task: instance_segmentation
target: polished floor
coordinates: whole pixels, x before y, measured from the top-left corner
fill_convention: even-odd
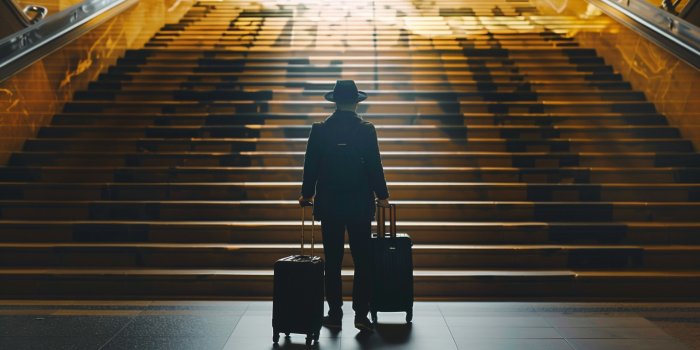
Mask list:
[[[403,323],[403,314],[380,313],[376,334],[362,337],[352,326],[352,314],[347,302],[345,324],[342,331],[333,333],[324,328],[317,349],[352,349],[511,350],[575,350],[652,349],[667,350],[700,348],[700,304],[547,303],[456,302],[417,302],[413,325]],[[44,350],[65,349],[195,349],[200,350],[217,349],[273,349],[271,338],[271,303],[239,301],[0,301],[0,349],[40,349]],[[278,349],[304,349],[304,335],[292,335],[290,339],[281,341]]]

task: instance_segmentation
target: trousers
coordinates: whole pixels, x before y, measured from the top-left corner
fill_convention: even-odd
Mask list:
[[[369,311],[369,304],[371,296],[371,265],[372,261],[371,248],[371,220],[347,220],[334,218],[332,219],[322,219],[321,223],[325,258],[325,279],[326,297],[329,307],[329,313],[337,313],[342,311],[342,279],[341,272],[344,253],[345,235],[347,229],[351,253],[355,267],[354,274],[352,297],[352,306],[357,316],[366,316]]]

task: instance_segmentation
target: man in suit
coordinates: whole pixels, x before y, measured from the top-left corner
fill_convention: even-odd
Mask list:
[[[356,112],[357,104],[367,98],[366,93],[359,91],[353,80],[337,80],[334,90],[324,95],[326,100],[335,102],[337,110],[324,121],[312,125],[305,156],[302,190],[299,200],[301,206],[314,205],[314,217],[321,220],[325,261],[326,298],[329,305],[329,311],[323,322],[328,328],[340,328],[343,322],[341,268],[344,252],[345,233],[347,229],[354,267],[353,309],[355,313],[355,327],[363,331],[372,331],[372,324],[367,317],[371,293],[371,275],[372,257],[370,244],[371,232],[371,223],[375,213],[375,198],[378,206],[389,207],[389,195],[380,156],[376,131],[373,124],[362,119]]]

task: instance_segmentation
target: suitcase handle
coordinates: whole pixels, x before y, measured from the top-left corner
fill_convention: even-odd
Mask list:
[[[386,232],[386,226],[385,222],[386,216],[385,207],[377,206],[377,238],[385,238]],[[396,216],[396,204],[389,204],[389,219],[390,223],[389,232],[390,238],[396,238],[397,233],[396,224],[397,217]]]
[[[304,255],[305,230],[306,212],[306,206],[302,206],[301,209],[302,213],[301,218],[302,222],[301,229],[301,254],[299,255]],[[315,237],[315,219],[313,215],[313,211],[312,212],[312,218],[311,241],[311,256],[312,258],[314,253]],[[313,210],[313,206],[311,206],[312,210]]]

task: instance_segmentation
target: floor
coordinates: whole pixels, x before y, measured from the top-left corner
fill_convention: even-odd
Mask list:
[[[611,303],[519,303],[497,302],[416,302],[414,309],[414,323],[404,323],[404,313],[380,313],[376,333],[369,336],[358,335],[352,324],[352,312],[347,302],[343,330],[335,334],[324,328],[317,349],[362,349],[507,350],[565,350],[657,349],[661,350],[700,349],[700,304],[674,303],[615,304]],[[200,350],[217,349],[273,349],[271,338],[271,302],[223,301],[12,301],[0,301],[0,349],[39,349],[43,350],[66,349],[193,349]],[[304,349],[304,335],[292,335],[290,339],[280,341],[279,349]]]

